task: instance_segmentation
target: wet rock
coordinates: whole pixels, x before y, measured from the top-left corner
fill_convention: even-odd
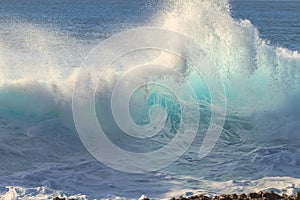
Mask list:
[[[282,196],[284,200],[290,199],[289,198],[289,196],[287,194],[283,194]]]
[[[207,196],[202,195],[201,198],[201,200],[209,200],[212,199]]]
[[[263,197],[269,200],[278,200],[283,198],[283,197],[273,192],[265,192],[267,193],[263,193],[262,197]]]
[[[243,193],[243,194],[238,195],[238,198],[241,199],[247,199],[247,195]]]
[[[147,196],[143,195],[137,200],[150,200]]]
[[[254,199],[259,198],[260,198],[260,195],[257,193],[249,193],[247,196],[248,198],[252,199],[256,198]]]
[[[62,198],[57,197],[53,198],[53,200],[66,200],[66,198]]]
[[[296,194],[296,200],[300,200],[300,192],[299,190]]]
[[[180,196],[178,200],[188,200],[188,198],[181,196]]]
[[[210,197],[203,195],[197,195],[185,197],[181,196],[178,198],[172,198],[169,200],[300,200],[300,191],[298,192],[297,192],[296,196],[290,196],[285,194],[281,195],[277,194],[273,192],[262,192],[263,191],[256,193],[256,192],[245,194],[223,194],[219,196]],[[144,195],[143,195],[138,199],[141,200],[150,200],[149,198]],[[57,198],[53,198],[53,200],[66,200],[66,198],[62,198],[56,197]],[[76,200],[74,199],[68,199],[71,200]]]

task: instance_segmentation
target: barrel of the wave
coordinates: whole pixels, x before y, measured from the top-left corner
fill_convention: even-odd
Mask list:
[[[210,97],[211,119],[204,142],[200,150],[200,157],[206,156],[211,150],[217,141],[223,127],[225,116],[225,108],[224,87],[215,69],[208,56],[196,45],[192,45],[192,41],[182,34],[159,28],[142,28],[121,33],[101,43],[90,55],[81,69],[75,85],[73,97],[73,110],[75,123],[81,140],[85,146],[94,157],[108,166],[121,171],[137,173],[158,170],[172,163],[185,153],[195,138],[198,131],[200,115],[200,106],[199,95],[195,86],[195,77],[201,77],[208,89]],[[111,141],[105,132],[105,128],[98,121],[95,109],[95,92],[100,85],[100,96],[106,103],[97,107],[101,114],[100,119],[110,115],[112,119],[105,122],[117,125],[117,129],[133,138],[148,139],[164,132],[172,133],[172,140],[161,148],[150,151],[137,152],[122,148]],[[126,63],[113,68],[113,62],[124,56],[130,55],[134,52],[143,50],[164,52],[157,59],[136,65]],[[143,96],[143,92],[145,97],[144,109],[140,105],[140,100],[133,103],[137,96]],[[171,62],[175,56],[184,62]],[[139,116],[138,112],[140,108],[147,110]],[[163,56],[167,52],[173,56]],[[111,114],[105,113],[111,110]]]

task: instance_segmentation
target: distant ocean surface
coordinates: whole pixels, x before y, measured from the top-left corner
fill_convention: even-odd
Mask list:
[[[204,0],[200,1],[118,0],[0,0],[0,199],[49,199],[55,196],[73,197],[79,199],[137,199],[143,194],[152,198],[172,197],[176,195],[202,193],[213,194],[267,190],[292,194],[300,189],[300,1]],[[223,131],[217,144],[207,157],[199,160],[198,153],[210,116],[205,112],[203,119],[204,126],[187,152],[179,159],[169,166],[156,172],[141,174],[131,174],[117,171],[106,166],[91,156],[81,142],[75,129],[72,114],[72,91],[77,72],[82,63],[96,45],[113,35],[130,29],[147,26],[162,27],[189,35],[209,56],[218,69],[225,86],[227,98],[227,114]],[[126,149],[135,142],[127,138],[122,138],[114,131],[110,137],[113,142]],[[159,142],[156,137],[152,143],[160,147],[170,141],[172,133],[162,133]],[[142,142],[138,148],[153,149],[147,144]]]

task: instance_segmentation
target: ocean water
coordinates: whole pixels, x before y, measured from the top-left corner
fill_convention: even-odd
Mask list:
[[[300,55],[300,1],[225,1],[210,0],[198,1],[127,1],[66,0],[62,1],[30,0],[23,1],[1,0],[0,5],[0,178],[0,199],[47,199],[58,195],[83,199],[136,199],[143,194],[152,198],[165,198],[185,194],[194,194],[199,192],[208,194],[270,190],[292,194],[300,189]],[[201,159],[197,156],[211,117],[210,107],[204,104],[201,110],[200,127],[193,143],[183,155],[170,165],[157,171],[137,174],[133,174],[111,169],[93,157],[81,142],[75,128],[72,113],[72,96],[73,88],[80,67],[92,49],[102,41],[117,33],[135,28],[151,26],[160,27],[182,33],[194,39],[195,44],[204,50],[214,64],[224,84],[227,102],[225,123],[219,140],[210,153]],[[174,136],[178,121],[166,123],[166,128],[158,136],[145,140],[124,136],[112,121],[113,116],[100,109],[98,118],[107,131],[107,135],[115,144],[128,151],[147,152],[160,148],[170,142]],[[144,109],[157,103],[166,107],[166,93],[161,89],[154,88],[146,104],[136,95],[131,106],[132,116],[138,124],[150,122]],[[112,78],[100,86],[96,98],[100,108],[107,99],[106,86],[116,81]],[[183,71],[187,71],[185,78],[193,83],[201,82],[200,77],[194,76],[190,66],[186,64]],[[159,52],[152,52],[145,62],[156,59],[158,54],[162,62],[170,62],[170,57],[164,56]],[[202,100],[208,98],[206,88],[196,87],[198,97]],[[196,65],[202,61],[191,53],[186,56],[191,57]],[[114,65],[131,64],[132,59],[124,59]],[[177,109],[168,111],[169,117],[184,111]],[[187,116],[195,116],[190,111]],[[112,75],[119,76],[116,70]],[[194,123],[192,117],[189,122]]]

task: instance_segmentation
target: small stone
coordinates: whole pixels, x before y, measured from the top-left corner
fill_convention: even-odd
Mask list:
[[[182,196],[181,196],[177,199],[182,200],[186,200],[188,199]]]
[[[233,199],[238,199],[238,195],[236,194],[232,194],[231,197]]]
[[[265,192],[262,196],[263,197],[269,199],[271,198],[271,194],[269,192]]]
[[[243,194],[238,195],[238,198],[241,199],[246,199],[247,197],[247,195],[243,193]]]
[[[246,196],[249,196],[247,197],[251,199],[258,198],[259,198],[259,194],[255,193],[250,193]]]
[[[281,196],[277,194],[272,191],[273,192],[269,193],[267,192],[262,195],[264,197],[269,200],[278,200],[284,198],[282,197]]]
[[[143,195],[137,200],[150,200],[147,196]]]
[[[261,199],[262,199],[264,193],[261,191],[256,194],[258,194],[258,198]]]
[[[209,200],[212,199],[207,196],[203,195],[202,196],[201,195],[199,199],[205,200]]]
[[[299,190],[296,194],[296,200],[300,200],[300,192]]]
[[[271,199],[277,200],[278,199],[282,199],[283,197],[278,194],[277,194],[273,192],[271,194]]]
[[[288,195],[284,193],[283,196],[282,194],[283,199],[287,200],[289,196]]]
[[[67,200],[64,198],[55,197],[55,198],[52,199],[54,200]]]
[[[229,196],[231,195],[223,195],[225,194],[219,196],[219,198],[221,200],[231,200],[233,199]]]

